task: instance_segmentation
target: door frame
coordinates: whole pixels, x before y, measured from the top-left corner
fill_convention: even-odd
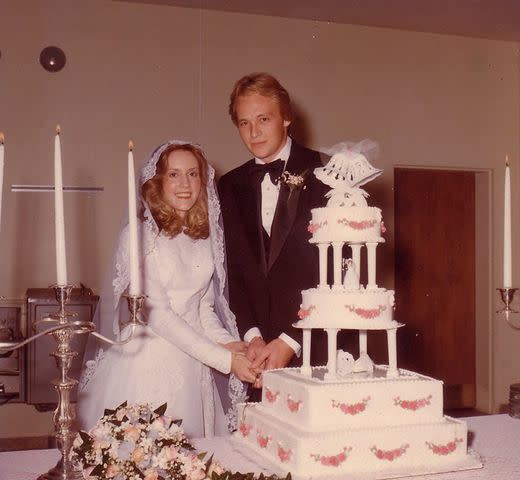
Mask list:
[[[447,170],[463,172],[471,172],[475,174],[475,212],[479,212],[475,219],[475,345],[475,379],[476,409],[483,412],[494,413],[494,399],[493,330],[494,312],[493,269],[494,264],[493,251],[492,213],[493,201],[493,170],[478,168],[462,168],[442,166],[395,164],[392,171],[393,178],[392,182],[395,189],[395,169],[432,170]]]

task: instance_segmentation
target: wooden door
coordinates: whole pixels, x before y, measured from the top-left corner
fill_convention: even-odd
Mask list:
[[[475,407],[475,174],[471,172],[396,168],[394,177],[395,223],[395,260],[396,320],[407,325],[398,330],[398,360],[401,367],[422,373],[445,381],[445,408],[466,408]]]

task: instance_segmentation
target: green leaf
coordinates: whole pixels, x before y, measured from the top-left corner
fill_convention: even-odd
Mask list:
[[[93,439],[92,438],[87,432],[80,430],[78,433],[84,444],[91,444],[93,443]]]
[[[90,474],[90,476],[99,476],[103,474],[104,473],[104,469],[102,464],[99,464],[94,468]]]
[[[164,403],[164,404],[160,406],[156,409],[154,410],[154,414],[155,413],[160,416],[164,415],[167,409],[167,403]]]

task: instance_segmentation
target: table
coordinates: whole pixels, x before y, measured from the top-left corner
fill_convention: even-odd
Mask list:
[[[478,452],[484,465],[483,469],[413,477],[414,480],[513,480],[520,479],[520,419],[514,419],[505,414],[464,418],[468,425],[469,435],[469,447]],[[53,467],[60,456],[57,450],[32,450],[28,451],[4,452],[0,454],[0,480],[31,480]],[[236,452],[226,437],[216,437],[211,439],[197,439],[192,442],[199,450],[214,454],[214,458],[233,471],[261,473],[261,469],[253,463]]]

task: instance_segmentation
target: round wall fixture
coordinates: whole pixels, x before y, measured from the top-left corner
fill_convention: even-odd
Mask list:
[[[62,49],[54,46],[48,46],[41,51],[40,56],[40,63],[45,70],[51,72],[58,72],[64,67],[66,62],[66,58],[65,54]]]

